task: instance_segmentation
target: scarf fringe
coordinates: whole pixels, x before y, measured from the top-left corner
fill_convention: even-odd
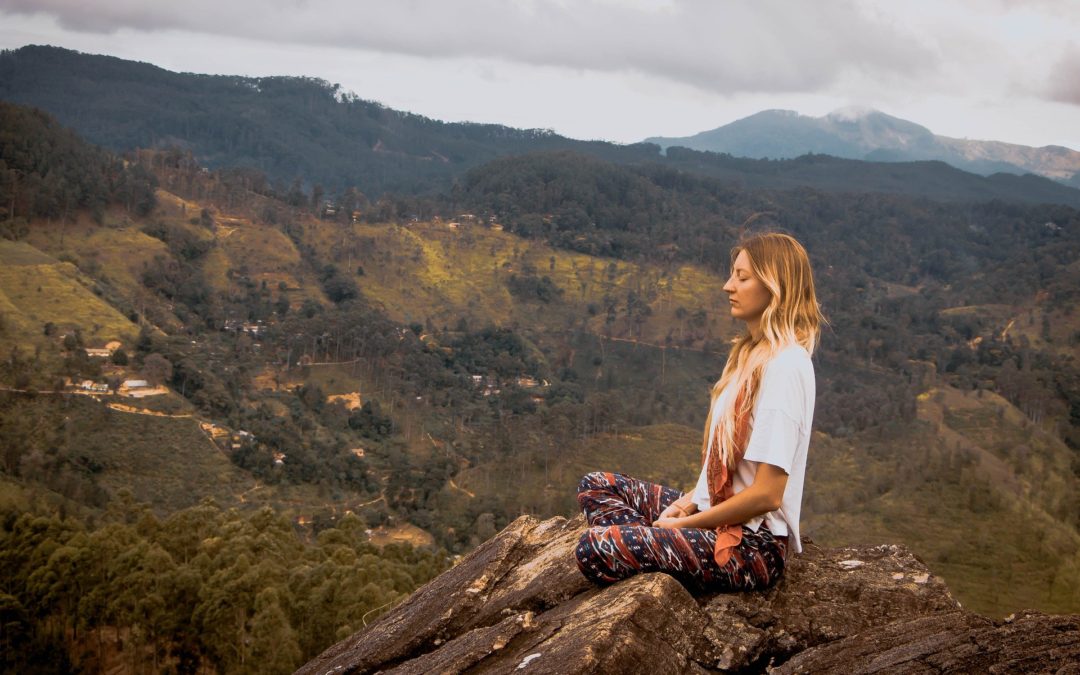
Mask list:
[[[723,454],[720,441],[723,435],[722,423],[718,423],[710,449],[702,454],[702,464],[708,463],[706,467],[710,504],[714,506],[730,498],[734,493],[733,485],[734,473],[723,460]],[[715,528],[716,542],[713,553],[714,559],[719,566],[723,567],[729,562],[732,552],[742,541],[742,524],[725,524]],[[738,393],[735,403],[736,408],[733,459],[732,465],[736,467],[744,456],[749,433],[749,413],[744,411],[743,405],[747,391],[743,390]]]

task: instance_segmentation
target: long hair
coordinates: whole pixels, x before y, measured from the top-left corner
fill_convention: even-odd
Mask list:
[[[736,418],[750,414],[755,404],[761,380],[766,365],[777,352],[792,344],[802,345],[811,356],[818,342],[821,324],[825,321],[817,300],[812,272],[807,254],[802,245],[788,234],[766,233],[753,236],[736,245],[731,251],[732,267],[739,253],[746,251],[752,271],[772,295],[760,319],[762,336],[756,341],[748,331],[734,340],[720,379],[712,387],[709,411],[705,427],[702,450],[705,454],[713,421],[713,410],[717,398],[728,385],[734,383],[734,390],[719,420],[721,434],[719,442],[723,460],[730,470],[734,470]]]

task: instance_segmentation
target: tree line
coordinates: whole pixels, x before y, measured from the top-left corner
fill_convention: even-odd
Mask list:
[[[86,142],[44,112],[0,101],[0,234],[12,238],[26,233],[30,218],[45,218],[56,220],[73,219],[79,210],[86,210],[96,222],[102,223],[107,205],[113,203],[121,204],[133,215],[144,216],[154,209],[156,180],[153,174],[138,164],[126,165],[121,158]]]
[[[123,492],[92,520],[6,508],[0,515],[0,569],[0,618],[3,622],[1,657],[5,672],[41,671],[91,673],[120,665],[131,671],[195,673],[206,667],[228,673],[290,673],[330,645],[362,628],[448,566],[446,555],[395,543],[380,549],[367,542],[365,521],[349,514],[308,542],[300,539],[289,522],[269,508],[247,513],[225,510],[211,500],[160,518]]]

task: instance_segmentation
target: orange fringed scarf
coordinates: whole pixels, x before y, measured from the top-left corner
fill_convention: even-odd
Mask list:
[[[733,484],[734,474],[723,461],[720,443],[722,432],[719,423],[714,433],[711,451],[702,451],[702,463],[705,464],[707,455],[707,480],[711,507],[730,498],[734,493]],[[716,542],[714,549],[714,560],[721,567],[727,564],[734,548],[740,544],[742,539],[742,524],[722,525],[715,528]],[[741,411],[744,402],[745,390],[741,390],[736,399],[735,405],[734,458],[733,466],[737,466],[742,459],[745,451],[749,433],[749,413]]]

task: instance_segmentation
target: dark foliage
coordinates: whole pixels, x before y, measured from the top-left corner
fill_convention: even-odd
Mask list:
[[[329,299],[337,304],[357,297],[359,292],[355,281],[333,264],[327,264],[322,268],[319,278],[324,291]]]
[[[64,128],[46,113],[0,101],[0,219],[6,223],[6,233],[10,236],[18,232],[15,221],[38,217],[57,219],[73,218],[79,209],[89,210],[99,222],[107,205],[111,203],[124,204],[133,214],[147,215],[154,208],[156,177],[139,165],[125,166],[122,160],[84,141],[74,133]]]
[[[363,185],[366,193],[379,194],[388,190],[415,192],[448,187],[454,173],[505,153],[585,145],[543,130],[518,130],[498,125],[450,124],[407,113],[398,112],[342,91],[338,85],[311,78],[277,77],[253,78],[173,73],[151,65],[102,56],[93,56],[53,47],[30,46],[0,53],[0,98],[43,108],[80,131],[90,141],[118,151],[158,147],[181,140],[207,166],[254,167],[281,181],[290,182],[299,177],[338,193],[349,186]],[[294,206],[309,202],[306,195],[295,192],[281,195]],[[593,144],[602,152],[617,154],[623,151],[610,144]],[[658,147],[648,146],[654,156]]]

